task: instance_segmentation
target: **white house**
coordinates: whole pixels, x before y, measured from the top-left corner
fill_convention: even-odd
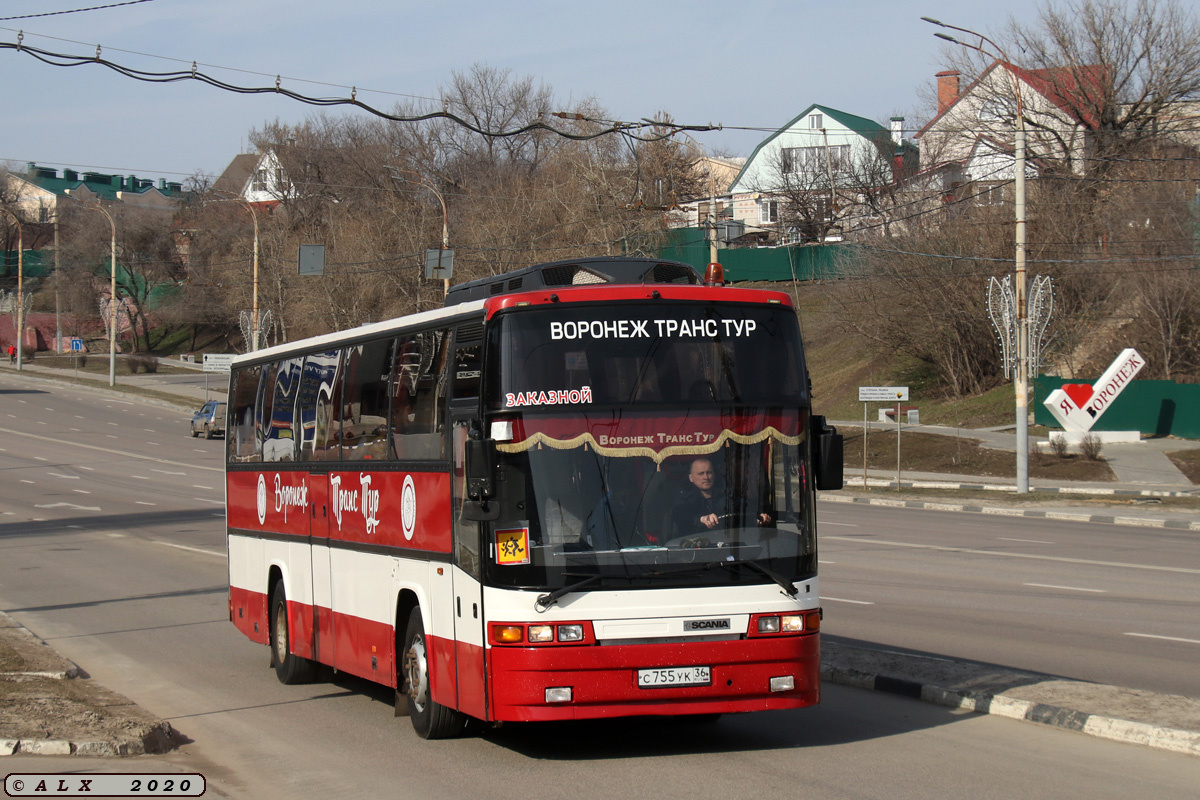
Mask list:
[[[744,222],[747,233],[758,232],[776,234],[776,240],[786,241],[795,236],[776,229],[790,216],[785,204],[809,206],[802,215],[822,228],[834,223],[840,212],[859,203],[865,193],[894,182],[907,161],[915,161],[915,148],[902,139],[903,118],[894,118],[890,130],[872,120],[814,103],[758,145],[731,186],[732,219]]]

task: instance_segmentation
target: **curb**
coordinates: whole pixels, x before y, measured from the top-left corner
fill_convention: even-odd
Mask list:
[[[984,692],[962,692],[932,684],[863,671],[850,667],[839,666],[823,667],[821,673],[822,679],[836,684],[895,694],[943,706],[1041,724],[1118,742],[1144,745],[1156,749],[1200,757],[1200,733],[1083,712],[1060,706]]]
[[[1200,531],[1200,521],[1190,521],[1067,512],[1007,507],[992,507],[979,505],[880,498],[855,497],[822,492],[818,497],[822,501],[890,507],[989,514],[1001,516],[1038,518],[1090,523],[1112,524],[1153,528]],[[965,484],[938,484],[935,488],[985,488],[981,486]],[[1188,493],[1179,496],[1195,496]]]
[[[1200,488],[1188,490],[1119,489],[1088,486],[1034,486],[1029,490],[1041,494],[1055,494],[1076,496],[1177,498],[1193,498],[1200,497]],[[1014,484],[919,480],[909,481],[900,481],[899,488],[930,489],[955,489],[993,491],[1016,495],[1016,488]],[[852,477],[846,476],[845,486],[885,488],[897,489],[897,482],[893,480],[868,478],[865,485],[861,477]]]
[[[174,749],[179,736],[168,722],[130,716],[121,726],[127,730],[124,734],[103,739],[50,739],[0,738],[0,757],[20,755],[68,755],[114,757],[167,753]],[[40,655],[37,659],[55,668],[14,672],[0,672],[0,682],[8,681],[18,685],[21,681],[48,680],[67,682],[79,680],[79,685],[90,685],[90,695],[119,700],[122,706],[129,705],[129,701],[112,693],[98,685],[91,685],[79,678],[81,671],[77,665],[62,656],[48,644],[5,613],[0,610],[0,630],[11,632]]]

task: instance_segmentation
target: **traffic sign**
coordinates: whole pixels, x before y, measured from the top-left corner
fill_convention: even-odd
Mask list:
[[[230,372],[232,362],[234,358],[234,354],[204,354],[203,359],[203,371],[208,372]]]
[[[70,350],[73,352],[79,352],[84,350],[84,346],[83,339],[78,337],[73,337],[70,341]]]
[[[909,386],[885,386],[883,387],[859,387],[859,402],[884,402],[889,403],[909,401]]]

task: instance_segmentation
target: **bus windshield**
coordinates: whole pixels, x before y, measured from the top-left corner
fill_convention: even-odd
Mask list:
[[[734,406],[802,405],[807,402],[804,365],[796,316],[789,308],[761,304],[685,305],[660,301],[635,304],[547,306],[499,315],[490,335],[488,364],[489,406],[494,410],[556,405],[629,406],[695,404]]]
[[[768,583],[777,575],[790,582],[817,574],[813,495],[805,455],[801,410],[746,412],[727,409],[722,412],[659,413],[610,411],[581,414],[530,415],[499,424],[509,439],[498,444],[503,499],[499,519],[491,525],[486,551],[488,582],[500,586],[559,588],[596,575],[593,589]]]

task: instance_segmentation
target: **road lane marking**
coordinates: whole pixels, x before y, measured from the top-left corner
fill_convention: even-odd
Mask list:
[[[91,494],[92,492],[88,490],[74,489],[73,492],[78,493],[87,494]]]
[[[153,543],[182,550],[203,554],[223,559],[227,559],[227,554],[223,552],[213,551],[201,548],[194,547],[158,540],[151,540]]]
[[[78,480],[80,476],[70,475],[66,475],[55,473],[47,473],[49,476],[63,479],[74,480]]]
[[[77,449],[86,449],[138,460],[189,469],[196,469],[213,472],[224,473],[225,467],[212,467],[199,464],[186,463],[119,450],[49,437],[17,430],[0,428],[0,433],[14,435],[67,446]],[[107,435],[111,438],[120,438],[112,435]]]
[[[20,479],[20,482],[26,484],[34,484],[34,481],[25,479]]]
[[[82,506],[71,503],[59,502],[59,503],[39,505],[35,505],[35,508],[46,509],[50,509],[64,507],[79,510],[95,511],[97,512],[101,510],[99,507],[90,507]]]
[[[998,537],[999,540],[1027,543],[1051,544],[1055,544],[1055,542],[1041,540],[1033,540],[1017,538],[1002,537]]]
[[[1107,593],[1107,590],[1103,590],[1091,588],[1076,587],[1035,583],[1025,583],[1024,586],[1074,591],[1098,593]]]
[[[832,597],[827,595],[821,595],[821,601],[829,601],[846,603],[864,605],[873,605],[873,602]]]
[[[997,557],[1023,559],[1117,568],[1200,575],[1200,569],[1160,566],[1142,564],[1029,554],[934,545],[919,544],[867,538],[829,536],[823,536],[825,541],[840,541],[859,544],[879,545],[895,547]]]
[[[182,476],[187,474],[185,472],[173,471],[169,471],[151,468],[150,471],[160,473],[166,475],[171,475]]]
[[[157,504],[152,502],[142,501],[135,501],[135,504],[139,505],[150,506],[156,506]]]
[[[827,565],[836,564],[837,562],[823,560],[819,560],[818,563],[821,564]]]
[[[49,460],[48,458],[35,456],[33,458],[36,460],[40,461],[45,462]]]
[[[194,498],[192,499],[201,502],[211,503],[215,504],[224,505],[224,500],[213,500],[205,498]]]
[[[836,522],[830,521],[820,520],[818,524],[821,526],[831,526],[854,527],[861,527],[856,524]]]
[[[1166,636],[1146,634],[1130,632],[1126,632],[1124,635],[1143,638],[1147,638],[1195,644],[1200,644],[1200,640],[1177,637]]]

